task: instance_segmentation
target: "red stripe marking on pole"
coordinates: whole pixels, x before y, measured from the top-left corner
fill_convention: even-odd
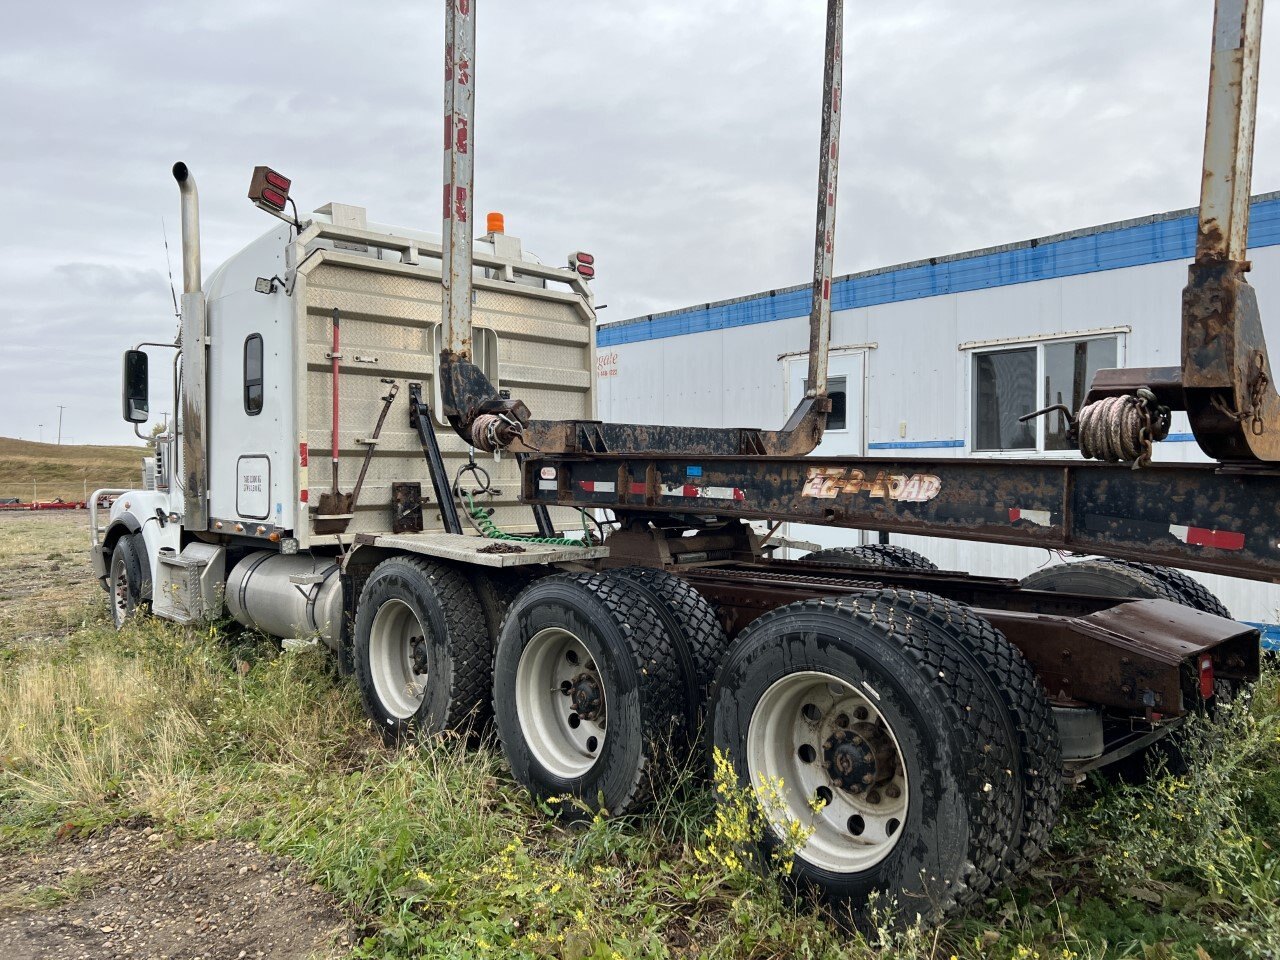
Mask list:
[[[308,444],[305,442],[299,442],[299,467],[307,467],[309,462],[308,453]]]

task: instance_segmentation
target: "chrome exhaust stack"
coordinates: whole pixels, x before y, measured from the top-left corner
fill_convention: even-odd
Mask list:
[[[178,162],[173,165],[172,172],[181,193],[181,220],[184,294],[198,293],[202,288],[198,193],[194,179],[185,163]]]
[[[207,438],[207,316],[205,298],[202,290],[198,195],[194,179],[184,162],[174,163],[172,173],[180,189],[184,293],[181,302],[182,388],[179,426],[182,453],[180,494],[183,526],[187,531],[208,530],[208,485],[209,476]]]

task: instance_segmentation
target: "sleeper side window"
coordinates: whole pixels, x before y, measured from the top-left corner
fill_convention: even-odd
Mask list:
[[[246,414],[252,416],[260,414],[263,408],[264,393],[263,388],[263,342],[260,334],[253,334],[246,338],[244,346],[244,407]]]

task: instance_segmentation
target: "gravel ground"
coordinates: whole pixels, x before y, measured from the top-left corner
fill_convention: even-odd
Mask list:
[[[330,897],[292,872],[287,861],[261,854],[251,843],[223,841],[176,845],[171,835],[138,825],[114,827],[85,840],[64,841],[40,853],[0,854],[0,957],[10,960],[105,960],[109,958],[218,958],[271,958],[336,957],[347,953],[355,931]]]

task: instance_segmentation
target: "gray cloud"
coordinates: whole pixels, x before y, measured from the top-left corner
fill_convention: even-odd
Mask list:
[[[265,161],[289,174],[305,210],[334,199],[366,205],[373,219],[437,230],[440,171],[442,4],[258,3],[102,5],[73,0],[54,16],[29,5],[6,11],[6,40],[0,52],[0,209],[3,213],[0,434],[28,436],[68,403],[66,432],[80,441],[121,442],[133,436],[116,414],[120,350],[137,340],[164,338],[174,329],[160,228],[164,218],[177,267],[177,202],[167,169],[176,158],[189,162],[201,186],[206,272],[270,224],[243,199],[250,168]],[[549,261],[581,248],[599,256],[598,295],[610,320],[800,282],[809,274],[824,6],[817,0],[591,3],[580,0],[480,0],[476,195],[481,209],[503,209],[510,229]],[[893,7],[849,3],[837,269],[842,272],[1019,239],[1196,203],[1212,5],[1197,0],[1031,4],[1014,0],[921,0]],[[1255,189],[1280,187],[1280,74],[1263,66]]]

